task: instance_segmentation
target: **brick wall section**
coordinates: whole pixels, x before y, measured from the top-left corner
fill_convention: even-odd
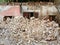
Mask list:
[[[7,10],[6,10],[2,12],[0,12],[0,15],[7,16],[19,16],[20,14],[20,6],[12,6],[12,7]]]

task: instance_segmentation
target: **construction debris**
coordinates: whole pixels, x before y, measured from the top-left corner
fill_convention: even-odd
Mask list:
[[[52,41],[57,40],[57,38],[59,31],[58,33],[59,27],[59,25],[54,21],[49,21],[49,19],[45,20],[41,20],[38,18],[31,17],[30,20],[21,16],[22,17],[16,16],[15,18],[11,19],[8,18],[6,21],[2,21],[0,24],[1,28],[0,26],[0,44],[3,45],[41,45],[39,44],[44,45],[48,45],[47,41]],[[42,43],[42,41],[43,41],[43,42]]]

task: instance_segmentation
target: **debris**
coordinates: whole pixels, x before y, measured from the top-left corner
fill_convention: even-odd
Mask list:
[[[47,20],[42,19],[41,21],[39,18],[30,17],[32,18],[30,20],[26,18],[22,17],[14,17],[16,18],[12,18],[11,20],[7,18],[7,20],[5,20],[9,23],[6,24],[6,22],[5,24],[3,20],[0,25],[1,26],[0,29],[1,27],[0,32],[0,36],[1,34],[0,39],[4,39],[3,40],[3,42],[6,38],[8,40],[5,40],[10,42],[7,42],[11,45],[12,44],[13,45],[18,44],[16,45],[21,44],[22,44],[22,45],[26,43],[26,45],[29,43],[30,45],[33,40],[34,43],[34,45],[36,41],[37,43],[41,41],[41,40],[50,41],[56,40],[57,38],[59,27],[59,26],[56,22],[52,21],[49,21],[49,19]],[[9,21],[9,20],[10,20],[11,21]],[[1,40],[0,41],[1,43]],[[4,45],[4,42],[3,43]],[[12,42],[12,43],[11,44],[11,42]],[[44,43],[43,42],[43,44],[44,44]]]

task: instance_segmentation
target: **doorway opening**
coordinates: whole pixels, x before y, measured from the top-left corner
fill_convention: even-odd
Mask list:
[[[29,19],[32,17],[38,18],[38,12],[23,12],[23,17],[25,17]]]

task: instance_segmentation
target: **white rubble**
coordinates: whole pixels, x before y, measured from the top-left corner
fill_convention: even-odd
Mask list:
[[[52,21],[49,21],[49,19],[47,20],[40,20],[39,18],[35,18],[33,17],[30,19],[29,19],[22,17],[16,17],[12,19],[8,19],[4,22],[3,20],[0,24],[1,25],[0,30],[0,44],[3,45],[48,45],[47,41],[45,40],[50,40],[48,41],[55,40],[57,38],[58,34],[59,26],[56,22]],[[43,43],[42,41],[43,39]]]

